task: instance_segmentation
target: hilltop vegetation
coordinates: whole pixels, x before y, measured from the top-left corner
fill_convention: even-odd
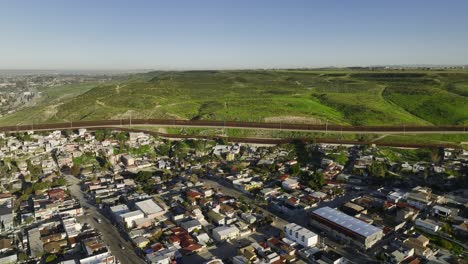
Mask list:
[[[23,123],[42,122],[55,122],[75,120],[84,120],[142,118],[163,118],[262,121],[275,122],[330,123],[353,125],[398,125],[405,124],[428,125],[459,125],[468,124],[468,71],[405,71],[319,70],[248,70],[244,71],[198,71],[176,72],[154,72],[132,75],[126,80],[116,83],[99,84],[93,87],[80,87],[71,95],[62,97],[50,91],[55,97],[50,100],[44,100],[38,105],[1,118],[0,124],[16,124],[19,119]]]

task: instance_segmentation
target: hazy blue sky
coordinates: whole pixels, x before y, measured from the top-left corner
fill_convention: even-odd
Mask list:
[[[0,68],[31,69],[174,69],[304,67],[391,64],[468,64],[468,0],[386,0],[325,0],[321,1],[307,0],[234,0],[230,1],[178,0],[157,1],[153,0],[29,0],[0,0]]]

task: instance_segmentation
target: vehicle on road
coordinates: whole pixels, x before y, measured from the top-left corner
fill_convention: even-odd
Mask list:
[[[119,246],[123,251],[125,248],[125,246],[121,244],[119,244]]]
[[[102,223],[102,220],[100,218],[96,217],[95,216],[95,221],[98,223]]]

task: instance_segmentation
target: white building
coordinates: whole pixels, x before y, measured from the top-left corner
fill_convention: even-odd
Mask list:
[[[435,215],[443,217],[447,217],[451,215],[452,215],[452,210],[449,208],[444,207],[437,205],[432,208],[432,213]]]
[[[110,207],[110,209],[114,216],[116,217],[122,214],[126,213],[130,211],[127,205],[125,204],[121,204],[114,206]]]
[[[436,222],[429,219],[421,220],[423,219],[416,219],[415,224],[416,227],[422,228],[426,230],[434,232],[438,232],[440,230],[441,226]]]
[[[296,179],[288,178],[282,182],[282,187],[287,190],[293,190],[299,188],[299,183]]]
[[[121,218],[123,223],[126,224],[127,227],[133,227],[134,225],[134,221],[145,217],[143,212],[139,210],[135,210],[137,211],[133,211],[125,213],[120,215]]]
[[[180,226],[188,232],[190,233],[194,231],[195,230],[200,230],[202,227],[201,222],[195,219],[193,220],[188,221],[181,223],[181,225]]]
[[[301,226],[294,223],[289,223],[284,227],[284,231],[287,238],[305,247],[311,247],[315,246],[318,242],[318,235],[311,231]]]
[[[135,206],[144,213],[147,218],[153,219],[162,215],[165,213],[164,209],[162,208],[151,199],[147,199],[149,200],[146,200],[135,203]]]
[[[213,238],[218,241],[222,241],[232,239],[234,239],[238,237],[240,232],[238,228],[234,226],[220,226],[215,228],[212,230],[213,236]]]

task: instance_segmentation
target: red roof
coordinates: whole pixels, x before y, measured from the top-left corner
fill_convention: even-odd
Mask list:
[[[62,189],[52,189],[48,191],[49,196],[50,195],[63,194],[66,192]]]
[[[385,210],[386,209],[390,208],[395,205],[393,204],[395,203],[393,203],[386,201],[383,206]]]
[[[173,235],[169,237],[169,241],[173,244],[180,243],[180,238],[174,235]]]
[[[165,247],[160,243],[157,243],[151,246],[151,247],[155,252],[159,251]]]
[[[201,197],[201,193],[194,191],[189,190],[189,191],[186,192],[187,197],[194,198]]]
[[[196,251],[202,248],[202,246],[198,244],[191,244],[188,246],[183,248],[183,250],[188,251]]]
[[[12,194],[10,193],[0,193],[0,199],[8,198],[12,197]]]
[[[182,248],[188,247],[194,243],[195,242],[192,238],[188,238],[190,239],[182,240],[180,244]]]
[[[288,202],[292,204],[297,204],[298,203],[298,199],[294,197],[292,197],[288,199]]]

